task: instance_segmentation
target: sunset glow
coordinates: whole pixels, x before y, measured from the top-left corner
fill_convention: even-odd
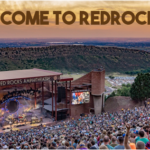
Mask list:
[[[131,11],[135,13],[139,11],[150,11],[150,2],[148,1],[142,2],[138,1],[134,2],[116,1],[89,1],[42,1],[0,1],[1,8],[0,9],[0,14],[5,11],[9,11],[14,12],[19,10],[25,12],[30,11],[34,14],[35,11],[43,11],[45,10],[50,12],[48,18],[50,23],[48,26],[36,25],[14,25],[16,24],[8,25],[4,25],[0,22],[0,32],[1,30],[0,38],[57,38],[87,38],[85,37],[91,38],[114,37],[150,37],[150,29],[149,31],[150,25],[140,25],[135,22],[133,25],[115,25],[113,26],[109,24],[104,26],[98,25],[79,25],[79,11],[85,11],[89,12],[89,17],[91,11],[100,11],[104,10],[108,12],[113,11],[118,11],[121,15],[125,11]],[[52,11],[61,11],[63,12],[68,11],[72,11],[76,14],[76,18],[77,18],[75,23],[71,25],[67,25],[62,22],[62,18],[60,16],[60,24],[55,26],[55,16]],[[139,19],[143,20],[147,20],[146,16],[143,16]],[[9,15],[5,19],[10,20]],[[20,19],[19,15],[17,19]],[[68,16],[68,20],[71,18]],[[90,21],[90,17],[88,20]],[[130,19],[130,17],[127,18]]]

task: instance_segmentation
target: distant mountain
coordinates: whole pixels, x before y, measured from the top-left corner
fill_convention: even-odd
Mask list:
[[[108,72],[119,72],[123,73],[132,71],[137,70],[145,70],[149,68],[150,68],[150,52],[145,52],[147,51],[128,49],[126,48],[108,47],[84,46],[80,45],[67,45],[61,45],[57,46],[42,47],[16,48],[1,48],[0,51],[0,69],[1,71],[8,70],[25,69],[34,68],[39,68],[51,70],[55,70],[65,72],[87,72],[92,70],[93,69],[101,67],[99,66],[104,66],[107,73]]]

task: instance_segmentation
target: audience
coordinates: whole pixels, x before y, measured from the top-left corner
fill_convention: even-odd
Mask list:
[[[150,106],[148,105],[145,107],[142,106],[138,108],[136,107],[131,110],[127,109],[123,109],[119,111],[111,113],[109,112],[105,112],[101,114],[97,115],[89,114],[84,116],[79,119],[69,119],[71,120],[57,122],[56,125],[50,126],[43,126],[43,125],[29,129],[6,132],[7,133],[0,133],[0,149],[9,149],[13,150],[28,149],[83,149],[141,149],[150,149],[149,133],[150,131]]]

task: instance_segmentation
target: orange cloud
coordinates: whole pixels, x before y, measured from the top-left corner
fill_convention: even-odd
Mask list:
[[[129,2],[121,1],[117,2],[111,1],[69,1],[42,1],[11,1],[0,1],[1,8],[0,9],[0,14],[5,11],[8,10],[12,12],[19,10],[26,12],[27,11],[31,11],[33,15],[36,10],[41,11],[46,10],[50,12],[48,17],[50,25],[46,26],[34,25],[35,26],[29,25],[30,26],[24,25],[9,25],[7,26],[0,23],[0,38],[58,38],[56,37],[63,38],[88,38],[117,37],[150,37],[149,25],[145,25],[143,26],[136,23],[132,25],[126,26],[128,25],[115,25],[113,26],[109,24],[104,26],[98,25],[79,25],[79,11],[83,10],[88,12],[96,10],[100,11],[104,10],[109,12],[113,10],[118,11],[121,15],[125,11],[131,10],[135,13],[139,11],[150,11],[150,2],[146,1],[142,2]],[[62,22],[62,18],[60,16],[60,25],[55,25],[55,15],[51,12],[56,11],[60,11],[64,12],[72,10],[77,16],[76,22],[72,25],[66,25]],[[141,19],[146,19],[146,17],[142,15]],[[7,16],[7,20],[12,19]],[[130,17],[127,18],[130,19]],[[90,23],[90,17],[89,20]]]

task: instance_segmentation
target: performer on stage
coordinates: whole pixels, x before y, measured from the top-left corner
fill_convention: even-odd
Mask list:
[[[0,119],[0,126],[3,127],[3,117],[4,119],[3,115]]]
[[[13,122],[9,121],[10,128],[12,131],[12,123]]]

